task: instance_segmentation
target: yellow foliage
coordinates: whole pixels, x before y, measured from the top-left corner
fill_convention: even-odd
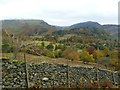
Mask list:
[[[76,50],[72,49],[65,49],[67,50],[63,51],[63,55],[66,59],[75,60],[79,60],[79,54]]]
[[[89,52],[85,51],[83,51],[80,55],[80,60],[89,62],[93,62],[94,60],[93,55],[90,55]]]
[[[103,52],[99,50],[96,50],[93,55],[94,58],[97,59],[101,59],[99,58],[103,57]]]
[[[103,51],[104,56],[111,54],[110,53],[110,52],[109,48],[105,47]]]

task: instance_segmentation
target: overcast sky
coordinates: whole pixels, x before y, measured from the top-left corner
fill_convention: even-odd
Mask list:
[[[66,26],[69,25],[76,23],[88,21],[93,21],[98,22],[101,24],[117,24],[118,22],[118,1],[120,0],[0,0],[0,18],[1,20],[6,19],[38,19],[43,20],[47,22],[52,25]]]

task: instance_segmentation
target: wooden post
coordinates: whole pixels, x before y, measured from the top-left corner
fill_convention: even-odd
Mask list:
[[[69,72],[68,74],[69,70],[68,61],[67,59],[67,86],[69,89]]]
[[[98,68],[96,68],[97,69],[97,73],[96,77],[97,75],[97,81],[99,87],[99,76],[98,71],[99,73]]]
[[[27,62],[25,53],[24,51],[24,56],[25,66],[26,78],[27,88],[29,88],[29,80],[28,75]]]
[[[113,78],[113,83],[115,84],[114,72],[113,70],[112,74]]]

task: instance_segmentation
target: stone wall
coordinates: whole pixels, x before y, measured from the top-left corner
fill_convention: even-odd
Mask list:
[[[10,87],[8,88],[15,87],[27,87],[27,79],[29,83],[28,82],[29,87],[33,86],[36,82],[42,87],[66,87],[69,83],[69,86],[76,86],[79,82],[83,81],[86,86],[88,84],[90,80],[99,81],[100,83],[104,80],[107,79],[111,80],[113,84],[118,84],[118,72],[109,71],[109,70],[98,69],[94,67],[75,67],[59,64],[42,63],[40,64],[28,64],[27,66],[28,74],[27,76],[26,74],[25,63],[15,62],[11,62],[8,60],[2,60],[2,87],[4,88]],[[43,81],[43,77],[44,79],[45,77],[49,79],[47,81]],[[27,78],[28,75],[28,79]]]

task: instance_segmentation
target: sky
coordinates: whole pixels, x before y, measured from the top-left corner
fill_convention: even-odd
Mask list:
[[[0,20],[9,19],[36,19],[43,20],[52,25],[65,26],[71,25],[76,23],[90,21],[98,22],[101,24],[118,24],[118,4],[119,0],[0,0]]]

